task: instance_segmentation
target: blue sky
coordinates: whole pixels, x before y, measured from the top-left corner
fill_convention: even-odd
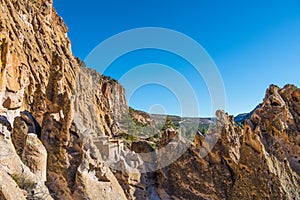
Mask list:
[[[132,0],[128,1],[120,0],[109,0],[105,1],[99,0],[76,1],[66,0],[60,1],[54,0],[54,7],[63,18],[69,28],[69,36],[72,42],[73,53],[84,60],[89,53],[100,43],[106,39],[120,32],[135,28],[146,27],[161,27],[175,30],[187,35],[202,45],[216,64],[223,79],[226,95],[226,109],[231,115],[250,111],[263,100],[265,91],[270,84],[276,84],[281,87],[288,83],[300,86],[300,1],[293,0],[287,1],[270,0],[260,1],[240,1],[236,0],[220,1],[213,0],[207,1],[196,0],[186,1],[174,0],[170,1],[162,0]],[[160,63],[170,66],[187,77],[196,93],[199,100],[200,116],[211,116],[212,111],[209,92],[202,78],[196,75],[188,62],[171,53],[155,50],[137,51],[123,56],[114,62],[106,74],[117,79],[132,68],[138,65],[149,63]],[[181,115],[179,101],[173,93],[167,88],[152,84],[140,88],[129,98],[129,106],[147,111],[158,112],[163,110],[169,114]],[[194,115],[193,112],[184,115]]]

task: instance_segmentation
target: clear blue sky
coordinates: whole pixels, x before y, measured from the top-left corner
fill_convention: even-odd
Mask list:
[[[271,84],[276,84],[282,87],[288,83],[300,86],[300,1],[294,0],[287,1],[271,0],[260,1],[246,0],[242,1],[236,0],[221,1],[211,0],[207,1],[197,0],[185,1],[174,0],[170,1],[164,0],[108,0],[104,1],[100,0],[74,1],[68,0],[54,0],[54,5],[58,13],[62,16],[69,28],[69,36],[72,42],[73,53],[84,60],[87,55],[102,41],[120,32],[130,29],[142,27],[162,27],[172,29],[184,33],[197,41],[204,47],[216,64],[222,76],[226,92],[226,109],[231,115],[251,111],[258,103],[262,102],[267,87]],[[165,52],[150,50],[146,52],[135,52],[124,56],[117,60],[106,74],[117,79],[129,69],[138,65],[153,62],[166,64],[187,75],[192,83],[193,88],[197,88],[197,96],[200,100],[200,112],[202,117],[211,115],[209,94],[203,80],[195,76],[188,63],[172,54]],[[173,94],[165,88],[157,85],[148,85],[136,91],[129,101],[131,107],[148,111],[157,104],[161,104],[168,114],[179,114],[178,101]],[[122,66],[122,70],[118,70]]]

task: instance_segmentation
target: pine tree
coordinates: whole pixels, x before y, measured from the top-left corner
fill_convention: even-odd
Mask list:
[[[163,127],[162,126],[162,131],[164,131],[169,128],[175,128],[174,124],[170,116],[167,116],[166,119],[166,121]]]

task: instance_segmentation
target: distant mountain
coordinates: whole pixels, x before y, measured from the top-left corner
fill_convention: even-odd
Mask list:
[[[255,110],[261,106],[259,105],[255,107],[252,111],[248,113],[244,113],[237,115],[234,119],[234,120],[236,123],[240,123],[244,124],[244,123],[246,119],[250,119]]]
[[[151,114],[151,118],[157,121],[165,121],[167,116],[171,118],[171,119],[175,124],[179,123],[180,124],[182,123],[197,124],[195,123],[200,124],[206,125],[213,124],[215,120],[215,118],[210,118],[192,117],[184,117],[169,115]]]

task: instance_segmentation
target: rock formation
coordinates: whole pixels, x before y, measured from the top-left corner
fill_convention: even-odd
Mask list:
[[[62,199],[81,199],[85,198],[96,199],[101,196],[105,199],[125,199],[124,193],[109,168],[103,166],[101,156],[93,142],[93,135],[112,135],[118,131],[118,127],[114,123],[113,117],[121,113],[122,104],[126,104],[123,88],[117,83],[81,66],[81,62],[72,55],[70,44],[67,34],[68,28],[57,14],[52,5],[52,1],[29,1],[1,0],[0,37],[1,66],[0,81],[0,101],[1,123],[3,128],[1,132],[1,158],[0,162],[1,176],[9,180],[8,176],[12,177],[21,190],[27,189],[27,193],[11,188],[14,184],[9,181],[2,183],[2,188],[7,188],[0,192],[4,199],[10,199],[14,193],[27,198],[41,198],[42,192],[47,198]],[[78,87],[77,83],[81,73],[85,73],[85,76],[99,80],[98,91],[93,91],[97,98],[92,98],[92,103],[96,108],[99,131],[93,127],[95,133],[85,132],[74,118],[74,108],[73,103]],[[31,187],[24,188],[24,182],[31,183],[26,185]],[[83,98],[88,98],[88,94],[84,94]],[[41,193],[35,188],[40,188]],[[87,113],[81,113],[81,117]],[[114,85],[116,90],[111,89]]]
[[[299,143],[300,139],[299,132],[299,121],[300,89],[292,85],[286,85],[283,89],[279,89],[276,85],[271,85],[267,92],[264,100],[260,107],[253,114],[250,120],[246,122],[244,130],[243,143],[241,150],[241,159],[240,159],[237,178],[233,190],[233,199],[243,198],[268,199],[299,199],[300,195],[300,188],[299,169],[300,163],[298,158],[300,148]]]
[[[68,29],[53,7],[51,0],[0,0],[0,177],[0,199],[147,199],[300,199],[300,91],[296,86],[288,85],[281,89],[273,85],[267,90],[265,100],[246,122],[243,130],[234,124],[234,118],[222,111],[216,112],[217,118],[213,127],[205,134],[196,134],[194,143],[184,139],[179,131],[169,127],[156,138],[157,144],[153,145],[153,141],[137,138],[142,141],[132,141],[130,149],[125,149],[124,145],[117,137],[122,132],[128,131],[120,122],[130,116],[123,87],[116,81],[85,67],[81,61],[73,56],[67,33]],[[151,123],[150,114],[134,111],[135,122],[146,126]],[[181,152],[182,156],[174,158],[174,152]],[[119,171],[114,167],[123,167],[124,171]],[[171,160],[170,165],[163,165]],[[161,119],[165,116],[155,116]]]

